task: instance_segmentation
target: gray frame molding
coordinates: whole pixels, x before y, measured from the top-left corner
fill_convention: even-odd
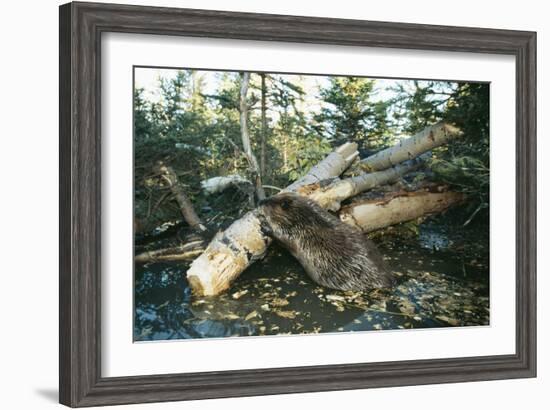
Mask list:
[[[87,3],[70,3],[60,7],[60,308],[60,402],[73,407],[288,393],[532,377],[536,375],[536,34],[532,32],[273,15]],[[427,50],[506,54],[515,56],[517,73],[516,84],[516,133],[517,200],[516,207],[517,255],[516,278],[516,353],[511,355],[320,366],[107,378],[101,377],[100,312],[101,222],[100,39],[103,32],[119,32],[345,45]]]

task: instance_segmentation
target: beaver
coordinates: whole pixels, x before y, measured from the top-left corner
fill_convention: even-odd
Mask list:
[[[283,193],[259,202],[258,213],[263,232],[277,241],[298,260],[313,281],[325,287],[342,290],[360,291],[369,289],[390,287],[393,282],[392,273],[374,244],[359,230],[344,223],[311,200],[295,193]]]

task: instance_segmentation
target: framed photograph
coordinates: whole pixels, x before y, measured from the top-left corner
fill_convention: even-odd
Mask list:
[[[76,2],[60,6],[60,403],[73,407],[536,377],[536,32],[87,3]]]

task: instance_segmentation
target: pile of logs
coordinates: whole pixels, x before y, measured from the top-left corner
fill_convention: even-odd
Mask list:
[[[282,192],[294,192],[309,197],[328,210],[336,213],[343,222],[356,226],[365,233],[423,216],[441,212],[464,199],[461,193],[453,192],[441,185],[428,185],[412,191],[396,190],[381,193],[373,197],[359,198],[342,207],[342,202],[370,190],[397,182],[406,174],[417,169],[424,164],[432,149],[447,143],[450,139],[461,135],[460,130],[448,124],[439,123],[425,129],[421,132],[365,159],[360,159],[356,143],[344,143],[314,167],[302,178],[285,188]],[[194,259],[187,272],[187,278],[195,295],[216,295],[228,289],[232,282],[250,265],[264,256],[271,242],[270,238],[262,233],[256,210],[252,210],[236,221],[223,232],[218,232],[205,249],[187,243],[176,248],[153,251],[136,256],[136,261],[143,262],[158,260],[171,260]],[[341,178],[342,174],[357,160],[363,172],[351,177]]]

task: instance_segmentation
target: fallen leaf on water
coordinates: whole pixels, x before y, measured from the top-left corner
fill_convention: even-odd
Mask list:
[[[458,320],[442,315],[437,315],[436,318],[437,319],[441,321],[445,322],[453,326],[455,326],[459,324]]]
[[[288,305],[290,302],[288,300],[280,298],[276,298],[271,301],[271,304],[276,307],[282,307]]]
[[[409,315],[410,315],[414,314],[415,310],[415,309],[414,305],[410,302],[406,300],[404,300],[399,303],[399,310],[403,313]]]
[[[327,295],[326,294],[326,299],[330,301],[345,301],[345,297],[337,295],[331,294]]]
[[[281,317],[290,319],[294,319],[296,316],[296,312],[292,311],[282,311],[278,310],[280,311],[275,311],[276,314]]]
[[[234,299],[238,299],[244,295],[248,293],[248,290],[241,290],[243,291],[236,292],[232,294],[232,298]]]
[[[257,316],[258,314],[259,313],[255,310],[249,313],[249,314],[245,316],[245,321],[247,321]]]

